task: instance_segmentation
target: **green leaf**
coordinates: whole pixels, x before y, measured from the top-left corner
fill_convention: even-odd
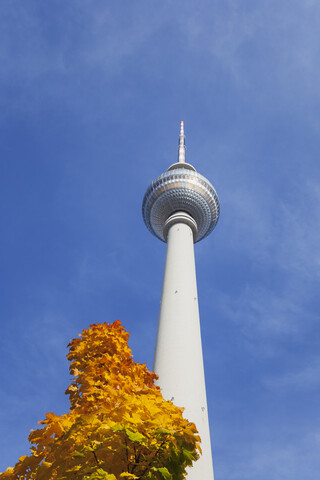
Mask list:
[[[126,428],[126,433],[128,437],[131,441],[140,443],[144,440],[144,436],[138,432],[133,432],[127,429]]]
[[[190,461],[193,461],[197,459],[197,456],[194,451],[191,451],[184,448],[182,448],[182,453],[184,458]]]
[[[98,468],[96,471],[89,476],[84,477],[84,480],[117,480],[114,474],[109,474],[104,470],[102,468]]]
[[[172,434],[172,432],[171,431],[167,429],[160,428],[155,431],[155,435],[163,434],[165,435]]]
[[[161,472],[162,477],[166,480],[170,480],[172,479],[172,475],[170,473],[167,469],[168,468],[162,467],[157,469],[160,474]]]
[[[124,431],[125,429],[126,428],[122,425],[116,425],[112,427],[111,426],[111,430],[115,432],[120,431]]]
[[[71,453],[71,456],[74,457],[84,457],[85,453],[81,452],[80,452],[75,451]]]

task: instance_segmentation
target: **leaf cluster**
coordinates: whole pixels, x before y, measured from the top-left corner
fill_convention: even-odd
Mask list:
[[[31,454],[20,457],[18,463],[13,467],[0,474],[0,480],[72,480],[128,480],[132,479],[151,480],[180,480],[184,478],[186,467],[191,465],[199,457],[200,447],[200,439],[194,424],[183,418],[183,410],[164,400],[159,388],[153,383],[157,376],[144,365],[134,362],[128,343],[129,335],[119,321],[109,324],[93,324],[77,338],[70,341],[68,357],[70,364],[70,372],[74,379],[66,391],[70,399],[70,412],[60,416],[53,413],[46,414],[46,418],[38,423],[43,427],[30,432]]]

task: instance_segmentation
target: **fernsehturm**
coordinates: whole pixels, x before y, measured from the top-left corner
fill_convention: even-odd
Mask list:
[[[195,423],[201,438],[202,456],[187,473],[188,480],[213,480],[213,470],[202,349],[194,253],[194,244],[208,235],[216,226],[219,216],[219,201],[215,189],[207,179],[196,171],[194,167],[185,161],[185,139],[183,122],[181,122],[179,141],[178,162],[170,166],[167,171],[154,180],[148,188],[143,201],[143,218],[148,229],[158,238],[167,243],[167,249],[154,361],[154,371],[159,377],[158,382],[164,397],[177,405],[185,408],[184,415],[187,419]]]

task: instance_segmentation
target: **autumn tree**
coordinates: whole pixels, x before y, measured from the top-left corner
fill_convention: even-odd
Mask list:
[[[92,325],[68,345],[69,349],[70,372],[74,379],[66,391],[70,399],[70,412],[60,416],[49,412],[40,423],[43,427],[30,432],[29,440],[32,444],[30,455],[20,457],[14,468],[9,468],[0,475],[0,480],[55,480],[122,480],[131,479],[166,480],[170,479],[179,480],[184,478],[186,467],[191,465],[199,456],[200,447],[196,427],[182,416],[183,410],[164,400],[159,389],[153,382],[158,377],[144,365],[134,362],[131,351],[127,343],[129,335],[118,320],[112,324],[105,323]]]

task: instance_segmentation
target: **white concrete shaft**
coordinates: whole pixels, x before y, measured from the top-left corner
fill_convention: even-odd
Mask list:
[[[201,437],[202,456],[188,471],[187,480],[213,480],[213,470],[204,373],[198,303],[194,254],[193,233],[189,225],[182,223],[176,223],[169,228],[167,243],[167,250],[158,328],[154,365],[154,370],[159,376],[158,384],[160,385],[164,398],[170,400],[178,406],[185,407],[184,417],[195,423]]]

